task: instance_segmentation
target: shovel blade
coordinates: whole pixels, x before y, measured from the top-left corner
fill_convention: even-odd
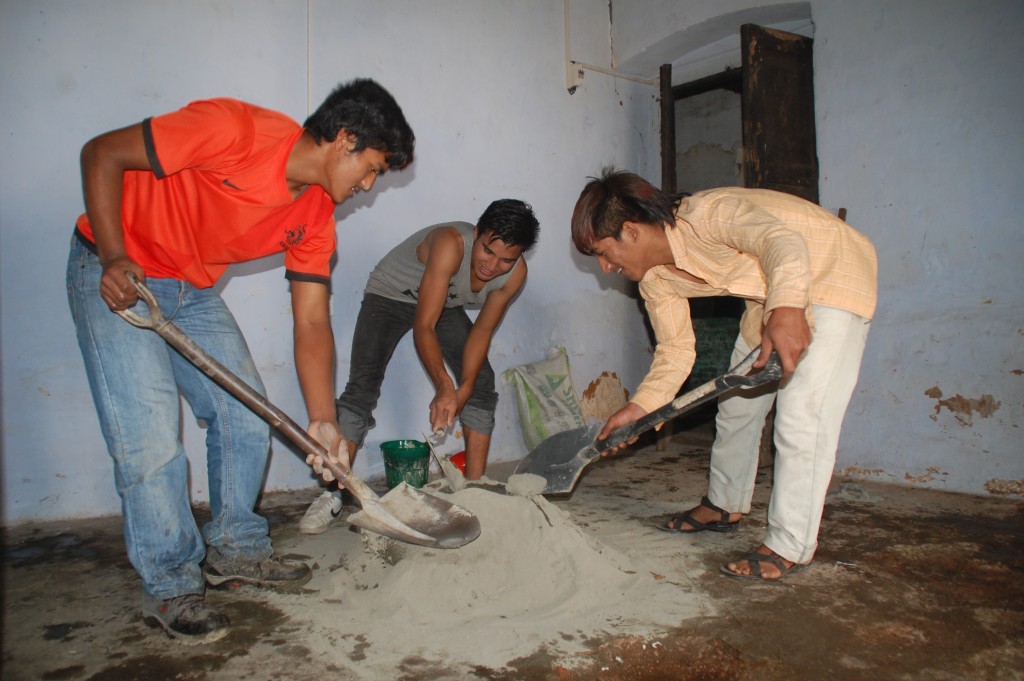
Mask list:
[[[478,537],[481,530],[479,519],[465,508],[412,487],[403,482],[377,500],[361,499],[362,509],[348,517],[349,524],[389,537],[417,545],[435,548],[457,548],[469,543]]]
[[[431,454],[438,465],[451,491],[456,493],[467,486],[466,481],[462,473],[455,465],[448,456],[441,454],[437,451],[437,446],[443,442],[444,438],[444,431],[441,430],[433,435],[428,436],[424,435],[426,441]]]
[[[631,423],[611,431],[605,439],[598,444],[595,439],[604,426],[594,425],[556,434],[543,441],[528,454],[516,469],[515,474],[528,473],[543,476],[548,482],[542,494],[566,494],[571,492],[583,468],[600,456],[599,448],[606,451],[617,445],[628,442],[643,433],[702,404],[736,389],[757,387],[779,380],[782,375],[782,365],[777,353],[772,352],[764,368],[757,373],[747,374],[761,352],[759,345],[738,364],[726,373],[705,383]]]
[[[527,455],[516,468],[514,474],[534,474],[545,478],[547,482],[542,494],[566,494],[571,493],[583,469],[600,456],[593,444],[602,427],[601,423],[555,434],[544,440]]]

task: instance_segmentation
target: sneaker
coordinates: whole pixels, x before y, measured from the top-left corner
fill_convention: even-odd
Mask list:
[[[299,522],[298,528],[301,534],[320,534],[327,530],[331,523],[341,514],[343,507],[342,496],[338,489],[324,491],[311,505]]]
[[[278,589],[296,588],[308,582],[312,576],[312,569],[307,565],[299,561],[284,559],[273,555],[261,561],[223,561],[211,565],[209,554],[202,571],[209,586],[217,587],[225,584],[234,585],[248,584],[260,587]]]
[[[222,638],[228,633],[229,619],[209,606],[201,594],[186,594],[165,600],[160,600],[146,595],[143,601],[142,616],[145,623],[153,628],[161,627],[170,638],[179,638],[182,642],[197,644],[213,642]]]

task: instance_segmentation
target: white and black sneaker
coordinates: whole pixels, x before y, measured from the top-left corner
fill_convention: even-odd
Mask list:
[[[327,530],[333,521],[340,516],[343,508],[342,494],[337,488],[323,492],[311,505],[300,520],[298,527],[301,534],[320,534]]]
[[[197,644],[210,643],[221,639],[228,633],[229,622],[228,618],[207,604],[202,594],[191,593],[164,600],[145,595],[143,600],[142,617],[146,624],[154,628],[161,627],[169,637],[187,644]]]

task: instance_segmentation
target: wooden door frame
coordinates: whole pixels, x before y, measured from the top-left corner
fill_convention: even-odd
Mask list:
[[[728,68],[721,72],[672,87],[672,64],[662,64],[659,74],[661,128],[660,135],[661,151],[662,189],[672,195],[678,192],[676,165],[675,100],[719,89],[724,89],[741,94],[743,98],[743,148],[745,161],[753,156],[749,120],[748,105],[755,93],[743,93],[751,77],[750,55],[745,52],[750,46],[752,31],[803,43],[812,49],[814,39],[747,24],[741,27],[741,54],[747,67]],[[819,177],[816,156],[816,135],[813,111],[813,67],[809,60],[805,67],[811,83],[810,91],[800,91],[808,97],[811,113],[809,117],[811,145],[815,146],[813,177],[806,175],[803,190],[791,192],[817,202]],[[760,181],[749,172],[745,162],[744,177],[744,186],[761,186]],[[785,192],[791,188],[778,187]]]

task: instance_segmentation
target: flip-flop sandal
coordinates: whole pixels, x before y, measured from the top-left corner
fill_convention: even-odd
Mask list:
[[[720,571],[730,577],[738,579],[766,581],[771,582],[803,569],[805,565],[795,563],[788,567],[784,563],[782,557],[775,553],[765,554],[754,552],[741,559],[749,562],[751,567],[751,574],[740,574],[729,569],[727,564],[721,566]],[[771,563],[779,569],[781,575],[777,578],[766,578],[762,576],[761,563]]]
[[[729,513],[711,503],[706,495],[701,500],[699,506],[720,513],[720,520],[708,523],[703,523],[693,518],[692,514],[695,508],[670,518],[668,522],[672,523],[675,527],[669,527],[667,523],[660,523],[653,526],[657,529],[664,532],[690,534],[704,531],[723,532],[729,532],[735,530],[741,521],[728,522]],[[682,529],[683,522],[690,525],[692,529]]]

